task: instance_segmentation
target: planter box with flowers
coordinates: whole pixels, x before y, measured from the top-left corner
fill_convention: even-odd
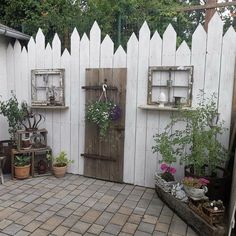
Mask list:
[[[162,164],[161,165],[161,170],[164,172],[160,173],[156,173],[155,175],[155,179],[156,183],[155,184],[159,186],[161,188],[166,192],[171,192],[171,190],[174,184],[176,184],[176,183],[175,179],[173,175],[176,171],[176,169],[167,165],[164,163]]]

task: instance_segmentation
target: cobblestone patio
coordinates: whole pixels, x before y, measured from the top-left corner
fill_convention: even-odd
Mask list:
[[[0,236],[5,235],[14,235],[18,236],[33,235],[41,236],[48,235],[64,235],[68,236],[77,235],[99,235],[103,236],[116,235],[126,236],[133,235],[139,236],[153,235],[162,236],[166,235],[175,236],[197,236],[194,232],[158,198],[154,190],[147,188],[124,184],[120,184],[87,178],[80,176],[67,174],[66,178],[58,179],[54,177],[43,177],[19,181],[6,181],[4,185],[0,185]]]

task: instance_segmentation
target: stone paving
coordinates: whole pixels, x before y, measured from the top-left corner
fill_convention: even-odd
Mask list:
[[[153,235],[160,236],[197,236],[194,232],[158,198],[153,189],[92,179],[76,175],[67,174],[65,178],[57,179],[53,176],[17,181],[6,181],[4,185],[0,185],[0,236],[7,235],[25,236],[28,235],[38,236],[51,235],[64,235],[68,236],[81,235],[91,236],[96,235],[107,236],[111,235],[130,236],[128,235],[143,236]]]

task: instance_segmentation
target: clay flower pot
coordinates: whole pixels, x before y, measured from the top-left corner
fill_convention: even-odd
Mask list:
[[[25,179],[29,177],[30,170],[30,166],[32,165],[28,164],[30,165],[22,166],[14,166],[15,170],[15,177],[18,179]]]
[[[53,165],[53,172],[55,176],[55,177],[59,178],[64,177],[67,169],[67,165],[62,167],[60,167]]]

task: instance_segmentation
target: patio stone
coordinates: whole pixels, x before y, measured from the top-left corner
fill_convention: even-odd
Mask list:
[[[84,234],[91,225],[87,223],[80,221],[79,221],[70,229],[73,231],[79,233]]]
[[[70,228],[71,227],[78,221],[80,217],[72,214],[73,215],[71,215],[64,220],[61,225],[65,226]]]
[[[13,223],[13,221],[5,219],[1,221],[0,224],[0,230],[4,229],[5,228],[11,224]]]
[[[104,229],[103,231],[110,234],[114,235],[118,235],[121,230],[122,226],[109,223]]]
[[[97,220],[96,223],[97,224],[105,226],[110,220],[113,216],[114,214],[107,212],[103,212]]]
[[[22,230],[21,230],[14,236],[26,236],[30,235],[30,233],[26,231]]]
[[[10,235],[17,235],[15,234],[23,228],[23,226],[15,223],[14,223],[11,224],[5,228],[2,232]]]
[[[88,233],[89,232],[93,234],[98,235],[100,234],[104,227],[100,225],[94,224],[88,229]]]
[[[141,231],[149,233],[152,233],[155,227],[153,224],[145,223],[146,222],[141,222],[139,225],[138,230]]]
[[[131,223],[126,223],[122,229],[122,232],[128,233],[133,235],[136,230],[138,226],[138,225]]]
[[[32,221],[32,222],[25,226],[23,229],[27,231],[32,232],[38,228],[39,228],[39,226],[43,223],[39,221]]]
[[[197,236],[197,234],[189,227],[160,200],[153,189],[146,188],[127,184],[120,184],[99,180],[92,179],[81,176],[67,174],[64,178],[58,179],[52,176],[35,179],[30,179],[19,181],[6,181],[5,185],[0,185],[0,236],[11,235],[22,236],[26,235],[41,236],[48,235],[52,236],[61,235],[71,236],[80,235],[88,236],[97,235],[109,236],[113,235],[128,236],[134,235],[141,236],[151,235],[162,236]]]
[[[169,232],[171,233],[175,233],[181,235],[185,235],[187,230],[187,225],[182,221],[172,221],[170,227]]]
[[[112,217],[112,218],[110,222],[110,223],[122,226],[124,225],[128,218],[128,216],[123,214],[117,213]]]
[[[166,233],[168,232],[170,225],[168,224],[157,222],[155,229],[155,230]]]
[[[68,231],[69,231],[69,228],[62,226],[58,226],[52,233],[53,235],[62,236]]]
[[[81,218],[81,222],[82,221],[89,223],[92,223],[96,221],[99,216],[100,216],[101,212],[96,210],[90,209],[92,210],[90,210]]]
[[[55,216],[53,216],[47,220],[44,224],[42,224],[41,228],[49,231],[53,231],[65,218],[64,217],[53,215]]]
[[[50,232],[43,229],[38,229],[32,233],[31,236],[46,236],[50,234]]]

